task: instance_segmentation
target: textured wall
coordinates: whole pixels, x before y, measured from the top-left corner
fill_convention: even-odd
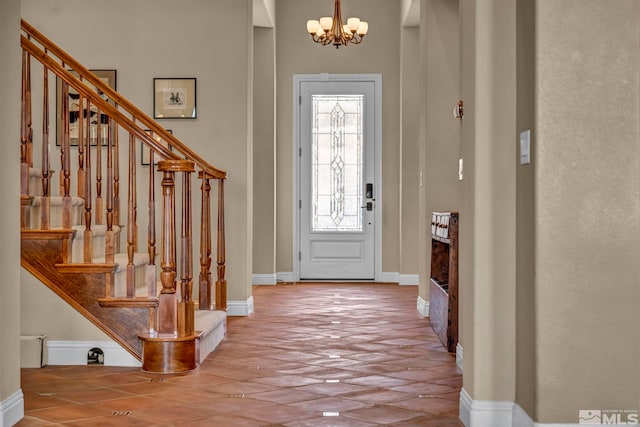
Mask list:
[[[578,409],[638,409],[640,402],[638,329],[640,258],[639,222],[640,214],[640,136],[639,79],[640,59],[638,25],[640,18],[640,2],[633,0],[598,1],[594,0],[538,0],[536,15],[536,119],[537,123],[536,166],[536,288],[538,408],[536,419],[540,422],[577,422]]]
[[[253,274],[275,274],[275,169],[276,165],[275,160],[275,30],[271,28],[262,28],[254,27],[254,34],[254,127],[254,175],[253,180],[254,186],[253,203],[254,207],[253,224]]]
[[[0,3],[0,57],[3,58],[0,67],[0,78],[4,83],[4,101],[0,106],[0,125],[4,154],[0,160],[0,179],[5,185],[0,186],[0,199],[6,202],[0,225],[3,243],[0,247],[0,266],[3,278],[0,288],[0,322],[3,326],[0,332],[0,403],[20,390],[20,307],[18,303],[20,299],[19,247],[20,241],[19,231],[20,225],[17,204],[20,195],[18,179],[20,172],[19,165],[20,151],[20,70],[21,64],[19,42],[20,1],[16,0],[8,0]],[[0,413],[0,424],[4,421]]]
[[[400,274],[418,274],[420,264],[425,262],[419,259],[419,245],[421,240],[416,232],[420,214],[419,210],[420,152],[420,123],[422,119],[421,111],[422,97],[418,89],[421,75],[420,70],[420,34],[419,27],[404,27],[402,31],[402,94],[401,113],[402,125],[400,174],[401,182],[401,211]]]

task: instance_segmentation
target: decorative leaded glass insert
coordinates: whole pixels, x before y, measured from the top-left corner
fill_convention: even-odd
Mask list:
[[[351,232],[363,230],[363,213],[361,207],[363,199],[363,117],[364,95],[312,95],[312,204],[312,231],[347,231]]]

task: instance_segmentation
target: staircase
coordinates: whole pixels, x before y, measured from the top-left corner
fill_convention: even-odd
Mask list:
[[[22,64],[21,141],[21,262],[22,266],[140,361],[144,371],[163,373],[183,372],[195,369],[224,336],[226,312],[224,201],[225,172],[211,165],[29,24],[23,20],[21,27]],[[194,207],[201,211],[198,243],[192,234]],[[142,145],[150,151],[149,167],[140,166],[137,155]],[[194,251],[199,255],[198,295],[193,290]],[[216,279],[214,283],[211,271],[214,237],[216,241]],[[140,223],[138,205],[146,209],[146,223]],[[57,82],[58,100],[50,99],[50,90]],[[126,203],[121,202],[121,185],[126,187]],[[56,132],[51,132],[51,117],[57,118]],[[192,186],[199,181],[200,194],[193,195]],[[211,221],[217,215],[217,228],[214,236]],[[149,184],[139,189],[143,175]],[[32,91],[35,79],[41,86]],[[34,100],[33,93],[41,94],[41,99]],[[126,176],[120,176],[120,169],[126,169]],[[60,168],[54,171],[58,158]]]

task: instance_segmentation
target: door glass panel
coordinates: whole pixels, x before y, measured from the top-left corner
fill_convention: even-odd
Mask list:
[[[312,175],[311,219],[312,231],[345,231],[350,232],[363,231],[363,213],[360,206],[363,200],[363,117],[364,95],[312,95]]]

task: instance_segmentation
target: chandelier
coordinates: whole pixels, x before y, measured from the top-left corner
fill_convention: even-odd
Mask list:
[[[311,20],[307,21],[307,30],[315,42],[324,45],[334,44],[337,50],[341,45],[347,46],[350,43],[357,44],[361,43],[368,30],[368,23],[356,17],[352,17],[348,18],[346,26],[343,22],[341,11],[341,0],[335,0],[334,13],[333,18],[329,17],[323,17],[318,20]]]

